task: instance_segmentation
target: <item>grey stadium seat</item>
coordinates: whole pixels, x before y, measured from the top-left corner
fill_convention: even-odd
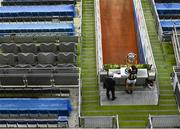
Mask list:
[[[5,53],[16,53],[14,54],[18,53],[18,48],[15,43],[2,43],[1,46],[2,52]]]
[[[24,77],[21,75],[13,74],[15,75],[1,76],[0,77],[0,82],[2,86],[18,86],[18,87],[26,85],[25,84]]]
[[[72,42],[66,43],[67,42],[64,42],[60,43],[58,47],[59,47],[59,51],[62,52],[72,52],[76,53],[77,49],[76,51],[76,44]]]
[[[79,83],[79,82],[78,78],[79,80],[78,73],[63,73],[65,74],[61,73],[63,74],[54,74],[53,77],[55,86],[56,85],[78,85]]]
[[[51,86],[52,84],[52,79],[51,74],[46,74],[42,75],[44,74],[40,75],[36,74],[32,75],[30,74],[26,76],[27,81],[27,85],[29,86],[38,87],[40,85],[45,86],[43,87],[47,86]]]
[[[38,53],[37,57],[38,59],[38,64],[47,65],[48,64],[55,65],[56,63],[56,57],[54,53]]]
[[[36,64],[36,59],[34,54],[32,53],[18,53],[18,66],[24,66],[22,65],[28,66],[32,66]]]
[[[76,62],[76,55],[74,53],[70,52],[61,52],[63,53],[58,53],[57,57],[58,63],[59,64],[74,64],[75,66]]]
[[[37,53],[37,46],[33,43],[24,43],[20,45],[20,48],[21,52],[26,53]]]
[[[57,52],[57,46],[53,43],[43,43],[41,44],[40,45],[40,51],[43,52],[53,52],[53,53]]]
[[[10,53],[0,53],[0,67],[6,67],[11,66],[15,66],[16,62],[16,58],[14,54]]]

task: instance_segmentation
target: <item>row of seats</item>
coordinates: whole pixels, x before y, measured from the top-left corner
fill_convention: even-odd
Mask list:
[[[0,83],[2,87],[32,87],[39,87],[37,86],[44,87],[50,87],[55,86],[59,87],[59,85],[78,85],[79,83],[79,69],[75,67],[70,67],[66,68],[62,67],[63,68],[0,68]]]
[[[65,4],[76,4],[76,0],[3,0],[2,3],[3,6],[11,6],[14,5],[12,6],[21,5],[50,5]]]
[[[156,19],[159,19],[156,21],[159,25],[157,26],[161,27],[162,31],[160,35],[161,39],[161,40],[170,41],[171,39],[172,31],[175,25],[179,29],[180,8],[179,0],[156,0],[151,2],[156,2],[152,4],[154,7],[154,8],[158,15]]]
[[[61,21],[64,22],[62,21],[69,22],[73,22],[73,17],[64,17],[60,16],[62,17],[58,17],[46,16],[47,17],[42,16],[40,17],[12,17],[4,18],[0,18],[0,22],[9,22],[7,23],[14,22],[14,23],[21,22],[50,22],[54,21],[58,22],[56,21],[61,22]]]
[[[155,0],[155,2],[160,3],[179,3],[179,0]]]
[[[79,69],[76,67],[59,67],[57,68],[0,68],[0,74],[21,74],[25,75],[30,73],[31,74],[35,74],[33,75],[40,74],[54,74],[52,73],[64,74],[69,73],[67,74],[73,73],[71,74],[78,73],[79,73]]]
[[[180,4],[178,3],[156,3],[156,8],[159,15],[178,15],[180,12]]]
[[[27,128],[45,128],[43,127],[48,128],[67,128],[68,126],[68,119],[65,121],[61,121],[53,119],[52,120],[42,119],[37,120],[35,119],[24,119],[20,120],[16,119],[12,120],[4,119],[2,120],[0,120],[0,128],[24,128],[22,127]]]
[[[173,27],[175,26],[177,29],[178,31],[180,28],[180,20],[160,20],[160,23],[162,27],[163,31],[168,33],[172,31]]]
[[[71,102],[69,98],[0,98],[0,114],[40,114],[56,114],[60,116],[69,116],[72,110]]]
[[[42,87],[38,88],[17,88],[19,87],[15,88],[14,87],[10,87],[6,88],[8,87],[2,88],[1,86],[0,90],[0,94],[18,94],[16,95],[21,94],[27,94],[25,95],[30,94],[36,94],[40,95],[45,94],[49,94],[54,95],[52,94],[57,94],[62,97],[70,97],[70,90],[66,88],[67,89],[59,88],[40,88]]]
[[[72,52],[76,53],[77,49],[76,43],[72,42],[66,43],[67,42],[63,42],[58,44],[52,43],[43,43],[39,45],[38,45],[34,43],[23,43],[19,45],[18,45],[14,43],[2,43],[1,45],[1,49],[3,53],[14,53],[16,54],[21,52],[24,53],[32,53],[47,52],[51,52],[55,53],[60,52]]]
[[[79,76],[78,73],[72,73],[60,74],[56,73],[50,74],[30,74],[30,73],[25,75],[23,74],[0,74],[0,86],[3,87],[57,87],[61,86],[61,87],[65,85],[69,85],[73,86],[74,85],[78,85],[79,83],[78,78],[79,80]]]
[[[43,6],[0,6],[0,16],[1,18],[16,17],[22,18],[25,17],[37,17],[37,18],[42,16],[43,17],[49,16],[54,17],[74,17],[75,15],[75,9],[74,5],[49,5],[45,6],[45,5]]]
[[[58,53],[57,55],[53,53],[39,53],[36,55],[32,53],[18,53],[17,55],[10,53],[1,53],[0,56],[0,65],[1,69],[3,66],[4,68],[11,67],[34,67],[32,66],[41,67],[49,67],[58,66],[58,64],[71,64],[76,65],[76,56],[75,54],[71,52],[66,52],[68,53]]]
[[[65,23],[60,22],[56,23],[58,22],[35,22],[37,23],[33,22],[27,23],[28,22],[21,23],[23,22],[18,22],[14,23],[0,23],[0,32],[1,34],[5,34],[12,33],[10,34],[23,33],[39,33],[52,32],[50,33],[55,32],[61,32],[63,34],[69,35],[73,35],[75,31],[75,27],[73,23],[67,23],[63,22]]]

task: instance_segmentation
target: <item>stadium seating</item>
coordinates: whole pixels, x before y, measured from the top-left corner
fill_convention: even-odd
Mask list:
[[[45,64],[57,65],[55,64],[56,62],[56,58],[54,53],[38,53],[37,57],[38,59],[38,64],[40,64],[44,65],[42,64],[47,65]]]
[[[60,116],[69,116],[72,110],[71,103],[69,98],[34,98],[1,98],[0,101],[0,114],[56,114]]]
[[[8,69],[10,68],[4,68],[0,69],[0,83],[1,87],[35,87],[54,87],[52,86],[59,87],[67,87],[68,85],[71,86],[78,86],[79,84],[79,70],[76,68],[71,67],[69,68],[61,67],[63,68],[14,68]]]
[[[38,49],[36,45],[33,43],[24,43],[20,45],[20,51],[23,53],[37,53],[38,50],[36,49]],[[5,51],[2,52],[7,53]],[[6,44],[6,43],[5,42],[5,44]],[[9,53],[9,52],[8,51],[8,53]]]
[[[70,64],[76,64],[76,55],[74,53],[70,52],[64,52],[62,53],[58,53],[57,58],[58,65],[59,64],[65,64],[70,63],[68,64],[72,63]]]
[[[76,11],[74,5],[50,5],[46,6],[44,5],[42,6],[1,6],[0,9],[0,22],[38,22],[40,21],[49,22],[47,21],[52,22],[53,20],[60,21],[70,21],[72,22],[74,17],[76,16]]]
[[[18,48],[15,43],[10,43],[8,44],[5,43],[1,44],[1,49],[3,53],[17,53],[18,52]]]
[[[43,52],[51,52],[56,53],[57,51],[57,46],[55,44],[51,43],[42,43],[44,44],[40,44],[40,51]]]
[[[180,4],[178,3],[156,3],[156,8],[157,10],[159,15],[169,15],[167,14],[172,15],[180,14]]]
[[[48,88],[47,86],[47,88],[37,87],[30,87],[26,88],[18,87],[14,88],[16,87],[1,87],[0,90],[0,94],[14,94],[12,95],[17,94],[17,95],[20,94],[34,94],[43,95],[41,94],[45,95],[47,94],[52,95],[57,94],[61,97],[70,97],[70,90],[67,88],[64,89],[60,88],[55,88],[57,87],[52,88]]]
[[[14,43],[2,43],[0,46],[2,47],[0,47],[3,53],[15,53],[13,54],[22,53],[32,53],[36,54],[40,52],[50,52],[54,53],[63,52],[72,52],[76,54],[77,52],[77,47],[75,42],[62,42],[60,43],[43,43],[39,45],[40,44],[30,43],[23,43],[18,45]]]
[[[32,53],[18,53],[18,65],[29,65],[34,66],[36,63],[36,58],[34,54]]]
[[[2,86],[13,86],[24,87],[25,85],[25,81],[23,76],[21,75],[19,76],[15,74],[13,74],[6,76],[7,75],[3,76],[0,76],[0,82]]]
[[[72,52],[76,53],[77,52],[76,43],[72,42],[64,42],[60,43],[43,43],[39,45],[40,44],[28,43],[23,43],[18,45],[14,43],[3,43],[0,45],[1,47],[2,52],[5,53],[14,53],[14,54],[22,52],[23,53],[33,53],[35,54],[41,52],[54,52],[52,53],[61,52]]]
[[[8,67],[15,66],[16,65],[15,56],[14,54],[10,53],[0,53],[0,67]]]
[[[163,31],[167,32],[171,32],[174,26],[176,26],[177,29],[180,29],[180,20],[160,20],[160,23],[162,27]]]
[[[12,6],[21,5],[50,5],[65,4],[75,4],[76,2],[76,0],[3,0],[2,3],[3,6],[10,6],[14,5]]]
[[[44,53],[39,53],[36,55],[32,53],[18,53],[18,55],[17,55],[10,53],[0,53],[0,67],[2,68],[13,67],[22,68],[27,67],[25,68],[34,67],[52,67],[58,65],[61,67],[64,65],[60,66],[59,64],[63,64],[68,65],[68,67],[76,65],[76,55],[74,53],[70,52],[64,52],[56,54],[49,52],[51,53],[46,53],[42,52]]]
[[[22,127],[27,128],[43,128],[41,127],[50,128],[67,128],[68,126],[68,118],[66,121],[62,121],[58,119],[0,119],[0,127],[5,128],[24,128]]]
[[[27,17],[37,17],[37,18],[42,16],[46,17],[44,16],[50,16],[55,17],[55,16],[59,17],[63,16],[70,17],[74,17],[75,15],[75,10],[74,5],[50,5],[46,6],[1,6],[0,9],[0,16],[1,18],[16,17],[22,17],[20,18]]]
[[[175,0],[155,0],[155,3],[151,5],[155,5],[154,9],[155,9],[156,17],[156,21],[158,29],[159,34],[161,38],[161,40],[167,40],[167,41],[171,40],[172,28],[173,30],[174,26],[176,26],[178,30],[180,27],[179,28],[180,19],[179,21],[180,17],[180,6],[179,1]]]
[[[180,1],[178,0],[155,0],[156,3],[178,3]]]
[[[74,43],[69,43],[63,42],[61,43],[60,43],[58,47],[60,52],[72,52],[76,53],[77,49],[76,51],[76,44]]]
[[[75,30],[74,29],[74,25],[71,23],[45,23],[39,22],[37,23],[16,23],[12,24],[6,23],[0,23],[0,34],[4,34],[11,33],[9,34],[14,33],[12,34],[21,33],[26,33],[35,32],[33,33],[42,32],[60,32],[64,33],[68,35],[73,35]]]

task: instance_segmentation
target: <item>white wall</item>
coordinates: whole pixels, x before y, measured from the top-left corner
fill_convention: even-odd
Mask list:
[[[140,36],[142,44],[143,51],[145,58],[145,62],[148,64],[152,64],[154,68],[156,68],[154,59],[151,46],[148,33],[146,24],[143,11],[142,7],[141,0],[133,0],[134,4],[135,14],[137,21],[138,27],[140,34]]]
[[[96,54],[97,68],[97,72],[102,70],[103,68],[103,62],[102,47],[102,38],[101,29],[101,25],[100,10],[100,4],[99,0],[95,0],[95,17],[96,23],[95,21],[96,36]]]

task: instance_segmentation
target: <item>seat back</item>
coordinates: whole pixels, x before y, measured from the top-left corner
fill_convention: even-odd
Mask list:
[[[59,64],[76,64],[76,55],[74,53],[70,52],[61,52],[63,53],[58,53],[57,57],[58,63]]]
[[[40,51],[43,52],[53,52],[53,53],[57,52],[57,46],[55,44],[51,43],[44,43],[40,44]]]
[[[54,74],[53,77],[55,86],[56,85],[78,85],[79,84],[79,80],[78,82],[79,78],[78,73],[66,73],[64,74]]]
[[[15,43],[2,43],[1,46],[2,52],[5,53],[16,53],[14,54],[18,53],[18,48]]]
[[[18,53],[18,64],[24,64],[35,65],[36,63],[35,55],[32,53]]]
[[[37,46],[33,43],[24,43],[20,45],[20,48],[21,52],[26,53],[37,53]]]
[[[72,52],[76,53],[76,44],[72,42],[67,43],[63,42],[61,43],[60,43],[58,47],[60,52]]]
[[[16,58],[14,54],[10,53],[0,53],[0,65],[4,65],[15,66],[16,62]]]
[[[50,64],[55,65],[56,63],[56,57],[54,53],[38,53],[37,57],[38,59],[38,64]]]

